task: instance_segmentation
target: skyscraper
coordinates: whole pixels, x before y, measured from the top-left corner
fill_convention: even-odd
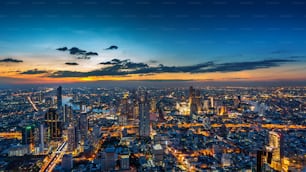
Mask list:
[[[189,107],[191,107],[191,105],[193,101],[193,100],[195,97],[195,89],[191,86],[190,85],[189,92]]]
[[[77,144],[76,143],[76,136],[75,127],[71,125],[71,126],[68,127],[68,135],[67,133],[68,137],[68,141],[67,139],[68,145],[68,150],[69,152],[73,152],[76,148]]]
[[[34,126],[25,126],[27,127],[23,128],[22,133],[22,144],[29,146],[29,149],[30,151],[33,150],[34,146]]]
[[[81,137],[83,140],[87,138],[88,126],[88,124],[87,113],[81,113],[80,115],[79,122],[79,126]]]
[[[280,133],[274,131],[270,131],[269,134],[269,143],[267,147],[266,145],[266,149],[268,153],[267,161],[270,166],[271,167],[275,170],[281,170],[281,166],[282,150],[281,151],[282,146],[282,142],[283,140],[281,135],[280,134]]]
[[[200,90],[197,90],[195,89],[191,86],[189,89],[189,101],[190,115],[194,115],[199,113],[198,112],[202,109],[201,106],[201,97]]]
[[[54,139],[57,140],[61,138],[62,137],[62,133],[61,122],[59,118],[59,114],[58,114],[56,109],[54,108],[49,108],[45,115],[45,123],[47,127],[47,137],[49,141]]]
[[[60,85],[57,89],[57,111],[60,112],[61,112],[62,106],[62,88]]]
[[[40,130],[39,128],[40,135],[39,133],[40,139],[40,145],[39,143],[40,148],[40,152],[43,152],[44,151],[45,143],[44,144],[45,138],[45,128],[43,123],[41,124],[40,125]]]
[[[149,137],[150,135],[150,112],[149,114],[150,108],[150,104],[148,100],[147,92],[145,90],[141,90],[140,92],[139,103],[139,136],[142,137]]]

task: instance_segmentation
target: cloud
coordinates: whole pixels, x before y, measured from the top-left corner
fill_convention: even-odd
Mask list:
[[[122,62],[124,62],[120,60],[115,58],[115,59],[110,60],[112,61],[102,62],[98,64],[107,65],[113,65],[118,64]],[[125,61],[127,61],[126,59]]]
[[[1,60],[0,59],[0,63],[20,63],[24,61],[21,60],[9,58],[6,58]]]
[[[150,65],[151,64],[155,64],[159,62],[156,60],[149,60]]]
[[[71,55],[75,55],[86,54],[86,51],[84,50],[82,50],[76,47],[73,47],[69,49],[69,51]]]
[[[86,52],[85,55],[88,56],[98,56],[98,53],[94,52]]]
[[[288,59],[272,59],[270,60],[265,60],[246,62],[238,62],[228,63],[218,64],[208,69],[202,69],[191,73],[198,73],[217,72],[234,72],[248,70],[253,70],[258,69],[275,67],[279,66],[283,63],[296,62],[296,60]]]
[[[70,55],[72,55],[76,57],[78,59],[87,59],[87,60],[91,58],[91,56],[98,56],[98,53],[96,52],[89,51],[83,50],[77,47],[73,47],[69,49],[66,47],[60,47],[62,48],[58,48],[55,50],[62,51],[68,51]]]
[[[114,50],[118,49],[118,46],[114,45],[111,45],[110,47],[103,49],[106,50]]]
[[[60,47],[62,48],[58,48],[55,50],[62,51],[67,51],[69,49],[66,47]]]
[[[30,70],[19,73],[21,74],[40,74],[47,73],[49,72],[44,70],[32,69],[34,70]]]
[[[80,65],[78,63],[74,62],[67,62],[64,64],[69,65],[75,65],[73,66],[78,65]]]
[[[98,70],[86,72],[62,71],[58,71],[50,75],[50,77],[76,77],[99,76],[123,76],[131,74],[136,74],[140,75],[164,73],[198,73],[227,72],[233,72],[249,70],[254,70],[258,69],[276,67],[281,65],[284,63],[289,63],[296,62],[296,60],[290,59],[273,59],[267,60],[249,61],[243,62],[221,63],[217,64],[214,62],[210,61],[193,65],[181,66],[166,66],[161,64],[156,67],[152,67],[145,63],[137,63],[133,62],[128,59],[124,60],[115,59],[105,62],[99,63],[108,66]]]

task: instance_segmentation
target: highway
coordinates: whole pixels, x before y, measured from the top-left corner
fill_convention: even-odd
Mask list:
[[[61,160],[66,150],[67,146],[67,142],[63,142],[56,150],[56,151],[52,153],[51,158],[46,161],[48,162],[44,163],[44,164],[40,170],[40,172],[46,172],[50,171],[51,172],[54,168],[58,162],[61,162]]]
[[[29,96],[27,96],[27,98],[29,102],[33,108],[35,112],[38,112],[38,109]]]

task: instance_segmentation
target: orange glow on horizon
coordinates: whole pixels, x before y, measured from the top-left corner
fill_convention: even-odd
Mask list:
[[[55,70],[47,70],[46,69],[47,73],[37,74],[20,74],[20,69],[14,69],[7,67],[0,69],[0,77],[8,79],[14,84],[35,84],[70,83],[84,82],[107,81],[122,81],[159,80],[192,80],[202,82],[221,82],[244,81],[301,81],[306,80],[306,76],[299,74],[301,71],[293,70],[296,68],[288,66],[289,67],[281,67],[252,70],[235,72],[230,72],[198,73],[169,73],[147,74],[140,75],[138,74],[132,74],[120,76],[99,76],[77,77],[67,77],[57,78],[47,77]],[[23,69],[24,72],[27,69]],[[36,69],[39,70],[44,70],[42,69]]]

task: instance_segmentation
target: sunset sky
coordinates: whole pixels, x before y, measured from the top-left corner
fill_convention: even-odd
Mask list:
[[[111,1],[103,0],[81,1],[73,0],[1,0],[0,5],[0,83],[20,84],[27,83],[52,83],[83,82],[103,80],[187,80],[210,81],[271,81],[275,80],[306,81],[306,2],[302,1],[268,0],[204,0],[173,0],[115,0]]]

